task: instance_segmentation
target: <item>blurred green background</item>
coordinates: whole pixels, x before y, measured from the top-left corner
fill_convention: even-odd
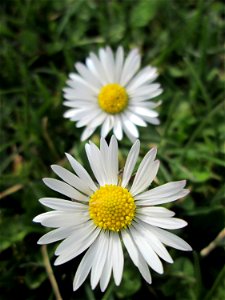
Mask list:
[[[143,65],[151,64],[158,68],[160,75],[158,80],[163,86],[162,104],[159,108],[161,125],[157,127],[150,126],[141,130],[142,156],[153,145],[158,145],[161,164],[158,179],[160,184],[173,180],[187,179],[191,194],[187,197],[170,205],[178,216],[188,221],[189,226],[177,233],[193,246],[193,254],[169,249],[175,261],[174,265],[164,264],[165,272],[162,276],[153,272],[153,284],[149,285],[142,280],[129,258],[126,258],[124,276],[121,286],[117,287],[112,283],[104,294],[97,290],[91,291],[88,280],[76,293],[72,292],[72,282],[80,257],[53,269],[63,299],[83,299],[94,300],[135,299],[222,300],[225,293],[224,244],[224,222],[225,218],[224,201],[225,188],[224,181],[224,136],[225,128],[224,117],[224,39],[223,34],[225,6],[222,1],[204,0],[126,0],[122,1],[76,0],[2,0],[0,5],[1,55],[1,119],[0,148],[1,158],[0,241],[0,299],[14,299],[14,292],[21,299],[56,299],[45,271],[41,247],[35,243],[47,229],[31,222],[35,215],[45,210],[38,202],[39,197],[54,195],[41,181],[42,177],[53,176],[49,165],[56,163],[68,167],[63,152],[70,152],[87,167],[83,144],[78,140],[81,132],[71,121],[63,119],[62,92],[68,73],[73,71],[75,61],[83,61],[90,51],[97,51],[101,46],[110,45],[114,50],[122,44],[127,52],[134,47],[140,48]],[[120,142],[122,167],[131,143],[126,139]],[[55,245],[49,245],[48,250],[50,259],[53,264]],[[98,132],[91,139],[98,142]],[[213,249],[207,247],[213,241]]]

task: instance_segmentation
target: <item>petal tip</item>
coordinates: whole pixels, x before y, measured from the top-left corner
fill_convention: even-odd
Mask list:
[[[193,251],[193,248],[185,241],[184,240],[185,244],[186,245],[183,245],[182,249],[179,250],[186,251]]]
[[[79,286],[75,280],[74,279],[73,287],[73,291],[74,291],[78,290]]]
[[[188,244],[189,247],[187,247],[187,251],[193,251],[193,248]]]
[[[45,198],[42,198],[38,199],[38,200],[42,205],[43,203]]]
[[[35,217],[35,219],[34,217],[32,221],[36,223],[39,223],[40,222],[39,217],[39,215]]]
[[[42,236],[37,242],[38,245],[44,245],[45,243],[43,241]]]
[[[59,166],[55,164],[51,164],[53,165],[50,165],[51,168],[54,172]]]
[[[137,140],[133,143],[136,144],[138,146],[140,146],[140,140],[139,139],[135,139]]]
[[[47,183],[49,178],[42,178],[42,181],[45,182],[43,183],[47,185]]]
[[[68,160],[70,159],[71,156],[72,158],[71,154],[70,154],[66,152],[65,153],[65,154]]]
[[[60,263],[59,257],[54,261],[54,266],[58,266],[59,265],[63,263],[61,261]],[[56,253],[55,254],[56,256]]]

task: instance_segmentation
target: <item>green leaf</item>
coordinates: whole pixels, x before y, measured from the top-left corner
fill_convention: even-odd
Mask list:
[[[139,0],[133,7],[133,9],[131,15],[131,24],[132,28],[137,28],[146,26],[155,16],[157,9],[159,1],[157,0],[145,1],[147,0]]]
[[[28,233],[32,232],[32,227],[25,224],[25,216],[19,216],[19,215],[11,217],[5,217],[4,219],[2,215],[0,215],[0,252],[5,250],[13,245],[18,242],[21,242]]]
[[[194,268],[192,263],[189,259],[184,257],[179,257],[181,258],[176,259],[174,263],[174,264],[171,265],[170,270],[172,275],[180,277],[185,278],[188,280],[190,279],[193,280],[194,272]]]
[[[180,300],[180,299],[187,300],[196,300],[196,292],[194,288],[196,284],[196,280],[194,274],[194,267],[191,261],[188,259],[184,257],[179,257],[181,258],[176,259],[174,263],[170,266],[169,270],[168,281],[163,284],[161,290],[162,288],[163,293],[165,296],[169,296],[173,295],[173,299]]]
[[[27,271],[24,279],[27,286],[31,289],[36,289],[46,280],[47,276],[46,272],[42,269],[44,268],[36,268],[30,267],[28,271]]]
[[[218,300],[222,300],[224,299],[225,285],[225,266],[224,266],[218,275],[211,289],[207,294],[204,299],[205,300],[209,300],[213,299]]]
[[[123,278],[121,284],[116,290],[116,294],[118,298],[123,299],[128,297],[134,294],[140,289],[141,285],[141,281],[139,273],[132,267],[124,269]]]

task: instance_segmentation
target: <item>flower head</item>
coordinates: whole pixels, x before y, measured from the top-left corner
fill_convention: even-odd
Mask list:
[[[124,260],[122,246],[124,245],[132,261],[147,282],[152,283],[150,268],[159,273],[163,273],[163,266],[160,258],[170,263],[173,261],[164,244],[181,250],[191,250],[190,246],[182,239],[165,229],[173,230],[186,226],[187,222],[174,217],[174,212],[158,205],[174,201],[187,195],[189,191],[184,188],[186,181],[171,182],[147,191],[147,189],[156,176],[159,166],[159,161],[155,160],[156,154],[156,148],[151,149],[145,156],[139,166],[132,182],[131,177],[137,161],[141,142],[136,141],[129,152],[121,179],[118,175],[118,146],[117,141],[113,135],[109,144],[102,138],[100,144],[100,149],[93,143],[86,144],[86,151],[89,163],[95,177],[94,181],[81,164],[70,155],[66,154],[75,174],[58,165],[53,165],[51,169],[64,181],[48,178],[44,178],[44,183],[52,189],[72,199],[72,201],[59,198],[41,198],[40,203],[54,210],[39,215],[33,219],[45,226],[55,228],[40,238],[38,244],[46,244],[62,240],[54,253],[58,256],[54,265],[60,265],[76,257],[87,249],[76,272],[73,285],[74,290],[78,289],[91,272],[91,285],[94,290],[99,281],[102,292],[107,288],[112,272],[116,285],[119,285],[122,277]]]
[[[153,110],[159,103],[155,103],[149,100],[161,94],[162,90],[159,83],[152,83],[157,77],[157,72],[155,67],[148,66],[139,71],[141,59],[137,49],[132,50],[125,59],[124,55],[124,51],[122,47],[118,48],[115,55],[109,47],[99,49],[99,57],[92,52],[86,60],[86,64],[76,63],[75,67],[78,73],[71,73],[67,82],[68,87],[64,88],[64,105],[71,108],[63,116],[77,122],[76,127],[86,127],[81,136],[81,140],[85,140],[92,135],[98,126],[101,126],[101,136],[105,137],[112,129],[118,141],[122,139],[124,131],[131,141],[138,138],[139,134],[136,126],[147,126],[147,122],[155,125],[159,124],[158,113]]]

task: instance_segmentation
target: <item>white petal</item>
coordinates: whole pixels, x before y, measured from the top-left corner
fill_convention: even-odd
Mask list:
[[[66,153],[67,158],[69,161],[73,169],[80,178],[84,181],[85,181],[88,186],[94,191],[98,190],[97,189],[97,188],[93,181],[88,173],[80,163],[73,158],[70,154]]]
[[[129,120],[136,125],[144,127],[148,126],[147,125],[147,123],[141,118],[135,114],[129,111],[124,113]]]
[[[109,183],[116,185],[117,185],[118,179],[118,144],[116,139],[115,136],[112,136],[110,141],[109,148],[109,153],[108,159],[109,169],[108,171],[111,175],[110,181]]]
[[[101,128],[101,136],[105,138],[108,134],[111,129],[113,128],[114,122],[114,117],[110,115],[108,115],[103,124]]]
[[[187,225],[187,222],[181,219],[175,218],[168,218],[164,217],[164,218],[155,217],[151,217],[144,215],[143,214],[140,218],[143,221],[151,225],[167,229],[178,229],[183,227]],[[138,216],[136,217],[139,218]]]
[[[114,125],[113,132],[117,139],[120,140],[122,139],[123,135],[122,127],[120,118],[118,117],[120,116],[115,115],[114,118]]]
[[[87,126],[83,132],[81,136],[81,140],[82,142],[88,139],[94,132],[96,128],[95,127],[91,127]]]
[[[141,215],[145,215],[151,217],[172,217],[176,214],[175,213],[163,207],[138,207],[139,202],[136,202],[137,207],[136,212]]]
[[[156,97],[160,95],[163,91],[162,89],[157,89],[157,90],[153,92],[148,94],[144,94],[141,96],[133,96],[131,97],[130,95],[130,102],[131,106],[133,103],[133,105],[137,103],[138,103],[142,104],[139,106],[143,106],[141,105],[143,104],[148,100]]]
[[[100,142],[100,151],[104,164],[107,164],[108,162],[108,157],[109,147],[106,141],[103,137],[101,137]]]
[[[175,194],[176,194],[182,190],[186,184],[186,182],[187,181],[184,180],[180,181],[170,182],[157,187],[146,192],[142,194],[137,196],[137,199],[145,199],[154,198],[152,199],[158,198],[169,197]]]
[[[63,105],[67,107],[83,109],[92,104],[92,102],[88,100],[79,100],[75,99],[72,101],[73,100],[67,101],[65,101],[64,100]]]
[[[84,117],[86,117],[84,116],[88,113],[85,108],[85,111],[83,108],[81,111],[81,108],[78,112],[78,109],[75,114],[74,112],[74,115],[68,118],[72,121],[76,121],[74,122],[78,121]],[[66,118],[66,112],[63,116]]]
[[[91,92],[95,94],[96,96],[99,92],[99,89],[92,84],[91,84],[82,78],[82,77],[75,73],[70,73],[69,76],[71,79],[81,86],[83,86],[87,88],[85,89],[89,89],[90,94]]]
[[[98,80],[96,80],[96,77],[88,70],[84,64],[78,62],[78,63],[75,64],[75,66],[78,72],[84,79],[86,81],[92,86],[99,88],[100,86],[100,84]]]
[[[64,95],[63,95],[65,99],[69,100],[69,102],[73,102],[80,101],[80,103],[84,103],[89,102],[91,106],[91,104],[96,104],[96,94],[92,94],[94,93],[88,89],[87,90],[84,86],[69,80],[68,82],[67,80],[67,84],[72,86],[72,88],[65,88],[63,89]]]
[[[43,226],[55,228],[64,227],[82,224],[87,221],[89,217],[88,213],[80,212],[76,212],[54,211],[51,211],[44,213],[37,216],[32,220],[35,222],[40,222]]]
[[[158,117],[158,113],[156,111],[148,109],[149,108],[141,107],[134,107],[133,105],[132,110],[132,111],[139,115],[144,116],[146,116],[152,118]]]
[[[131,93],[136,89],[142,85],[147,83],[147,82],[149,83],[153,81],[158,77],[156,68],[148,66],[147,66],[138,73],[130,82],[127,87],[128,93]]]
[[[78,289],[82,284],[84,282],[90,271],[93,263],[94,257],[95,257],[98,250],[98,245],[99,247],[98,240],[96,239],[87,251],[83,257],[79,265],[74,278],[73,285],[73,289],[74,291]]]
[[[147,107],[148,109],[148,106],[144,104],[147,103],[148,103],[149,100],[154,98],[160,95],[163,91],[164,90],[160,89],[156,91],[155,92],[150,94],[146,94],[142,96],[136,97],[132,97],[128,98],[130,99],[130,105],[135,106],[143,107]],[[142,112],[139,114],[144,115]]]
[[[105,263],[100,280],[100,286],[102,293],[106,289],[110,279],[112,270],[112,254],[113,244],[112,246],[113,240],[113,235],[110,231],[109,234],[108,250],[107,257]]]
[[[100,48],[99,53],[100,60],[104,69],[107,80],[107,82],[112,83],[114,81],[113,64],[113,57],[112,52],[110,52],[109,48],[106,49]]]
[[[106,48],[107,60],[107,69],[109,73],[110,81],[114,83],[115,81],[115,65],[114,56],[111,48],[107,46]]]
[[[142,254],[144,258],[150,267],[158,273],[161,274],[163,273],[163,268],[162,264],[160,260],[149,244],[148,244],[143,236],[139,234],[135,228],[134,227],[130,227],[130,232],[135,242],[137,247]]]
[[[97,120],[95,119],[99,117],[98,116],[102,114],[102,111],[99,109],[94,109],[93,111],[87,114],[81,119],[77,122],[76,127],[79,128],[85,126],[87,126],[87,124],[89,128],[96,128],[96,126],[91,126],[89,125],[93,120]]]
[[[189,192],[189,190],[188,189],[184,189],[179,192],[173,195],[169,196],[165,196],[161,198],[153,197],[147,197],[147,194],[142,196],[140,194],[140,196],[142,200],[138,200],[138,204],[143,206],[156,205],[157,205],[174,201],[181,198],[185,197]],[[135,197],[139,199],[139,195],[138,195]],[[144,192],[143,194],[145,194]],[[159,195],[158,197],[160,197]]]
[[[91,274],[91,285],[92,289],[94,289],[98,283],[102,274],[108,252],[109,238],[108,232],[106,232],[102,231],[99,236],[98,239],[98,244],[96,254],[93,260]]]
[[[79,121],[84,118],[88,115],[91,114],[93,117],[99,110],[99,108],[95,105],[89,105],[88,109],[87,107],[86,107],[78,109],[75,109],[77,110],[72,113],[74,114],[68,117],[73,121]],[[67,117],[67,111],[64,115],[64,117]]]
[[[39,239],[37,243],[43,245],[43,244],[47,244],[55,242],[63,239],[68,237],[74,231],[76,227],[75,226],[71,226],[69,227],[64,227],[58,228],[54,230],[52,230],[44,235]]]
[[[101,138],[100,143],[100,149],[102,164],[102,168],[104,168],[104,172],[105,182],[109,183],[113,183],[112,178],[113,178],[113,174],[111,166],[111,162],[109,156],[110,158],[110,151],[105,139],[103,138]],[[118,161],[118,158],[117,159]]]
[[[63,102],[64,105],[73,108],[86,108],[90,106],[96,106],[96,96],[88,94],[88,93],[81,92],[77,90],[74,89],[74,92],[69,94],[67,93],[63,95],[66,100],[66,101]],[[139,103],[142,104],[142,102]]]
[[[163,259],[169,263],[173,263],[173,260],[165,247],[160,241],[155,234],[154,234],[149,230],[148,230],[143,222],[136,224],[134,222],[134,226],[139,234],[143,236],[156,254]]]
[[[56,179],[50,178],[44,178],[43,180],[46,185],[53,190],[54,190],[69,197],[70,198],[81,201],[88,201],[88,197],[82,194],[74,188],[64,182],[61,181]]]
[[[70,118],[74,116],[76,116],[76,114],[80,112],[78,109],[70,109],[66,111],[63,115],[64,118]]]
[[[154,195],[167,196],[165,197],[170,196],[175,193],[176,193],[184,188],[186,184],[186,180],[182,180],[180,181],[170,182],[155,188],[151,190],[151,194],[152,196]]]
[[[131,139],[137,139],[139,137],[139,133],[137,129],[136,125],[129,120],[127,119],[125,115],[123,115],[122,118],[122,123],[123,121],[122,125],[124,130],[130,139],[130,136],[134,138]]]
[[[153,118],[146,116],[142,116],[145,121],[151,124],[155,125],[159,125],[160,124],[160,120],[157,118]]]
[[[125,61],[122,72],[121,76],[120,83],[122,86],[125,86],[138,70],[140,67],[140,56],[138,52],[138,49],[133,49],[128,55]]]
[[[48,207],[56,210],[67,211],[72,211],[72,210],[76,212],[77,211],[82,212],[82,211],[84,212],[88,210],[88,206],[81,203],[70,201],[59,198],[53,198],[49,197],[51,198],[43,198],[39,199],[39,202]]]
[[[73,94],[74,92],[74,88],[66,87],[62,89],[64,93]]]
[[[115,61],[115,81],[116,83],[120,83],[121,76],[122,70],[124,59],[124,51],[122,47],[120,47],[122,46],[118,47],[116,54]]]
[[[89,161],[97,180],[99,181],[100,185],[109,184],[117,184],[118,178],[118,146],[117,141],[114,136],[112,136],[109,147],[105,145],[106,149],[104,149],[104,145],[103,141],[99,151],[98,147],[90,141],[90,145],[86,145],[86,149]]]
[[[135,131],[136,135],[137,136],[134,136],[131,130],[125,125],[123,121],[122,122],[122,127],[125,134],[133,144],[137,138],[138,138],[139,134],[136,127],[135,127],[136,129],[135,128],[136,132]],[[130,123],[132,124],[131,121]],[[135,126],[134,124],[132,125]]]
[[[84,181],[74,174],[66,169],[60,166],[56,165],[52,165],[51,167],[54,172],[62,179],[67,183],[83,193],[90,195],[93,193],[91,189],[89,187]]]
[[[129,154],[128,154],[124,169],[122,181],[122,187],[126,187],[129,182],[130,179],[134,169],[135,165],[136,164],[140,149],[140,142],[138,139],[131,148]]]
[[[93,231],[89,232],[84,235],[83,233],[83,235],[79,241],[77,240],[73,241],[73,243],[69,245],[55,261],[54,265],[59,265],[64,263],[76,257],[84,251],[94,242],[98,235],[101,229],[97,228]],[[71,235],[70,237],[63,241],[60,245],[72,237]]]
[[[103,85],[107,84],[107,79],[103,66],[100,61],[98,57],[94,53],[90,53],[90,58],[92,62],[94,65],[95,71],[96,69],[95,76],[99,79],[102,84]]]
[[[89,163],[94,174],[98,182],[101,186],[106,184],[106,180],[107,178],[105,174],[105,167],[104,167],[100,151],[99,150],[93,143],[91,143],[85,145],[85,148]]]
[[[154,148],[152,150],[148,152],[142,161],[138,169],[131,188],[130,191],[132,194],[134,196],[146,189],[152,182],[154,179],[158,171],[159,165],[159,161],[154,161],[156,154],[157,150],[158,149]]]
[[[132,238],[128,232],[124,230],[122,231],[121,232],[123,241],[126,248],[130,257],[135,265],[136,266],[137,266],[141,274],[146,281],[147,281],[150,285],[152,281],[151,279],[151,275],[147,264],[145,260],[142,255],[137,248]]]
[[[174,201],[185,196],[189,193],[189,189],[183,189],[186,183],[186,181],[180,181],[176,182],[171,182],[155,188],[146,192],[136,196],[136,199],[140,205],[156,205],[169,202]]]
[[[96,129],[99,125],[103,124],[107,116],[108,115],[103,112],[101,112],[96,118],[91,121],[88,125],[89,128],[94,128]]]
[[[104,84],[104,80],[102,80],[101,76],[102,77],[100,72],[98,72],[100,71],[96,69],[96,66],[92,59],[89,57],[87,57],[85,62],[88,69],[96,79],[101,85]]]
[[[96,227],[93,223],[93,221],[89,219],[88,221],[83,224],[78,225],[74,231],[69,237],[59,244],[57,248],[56,247],[55,255],[60,255],[68,251],[68,250],[75,242],[77,246],[78,245],[81,243],[82,239],[86,238],[86,236],[88,236],[93,233]]]
[[[160,88],[161,87],[160,84],[156,83],[152,84],[146,85],[134,90],[131,94],[130,92],[130,96],[133,98],[147,95],[152,96],[150,95],[156,92],[154,91],[158,91]]]
[[[96,163],[94,160],[92,163],[97,170],[96,169],[97,174],[99,171],[102,175],[102,177],[98,177],[100,181],[101,179],[102,184],[115,184],[116,186],[118,179],[118,147],[117,142],[114,136],[112,136],[111,141],[109,147],[107,144],[104,138],[101,138],[100,143],[100,152],[99,149],[94,144],[90,143],[92,148],[93,149],[89,149],[93,152],[93,157],[95,157]]]
[[[113,269],[113,273],[115,284],[118,286],[120,283],[122,278],[124,262],[123,252],[121,242],[118,234],[116,233],[112,233],[113,242],[112,245],[112,256],[113,266],[112,264]]]
[[[122,239],[125,246],[127,250],[129,255],[131,258],[135,266],[139,265],[138,264],[139,257],[138,248],[137,250],[136,246],[133,241],[132,237],[128,232],[127,230],[122,230],[121,233]]]
[[[135,98],[135,103],[129,103],[131,108],[135,106],[135,107],[138,106],[145,107],[151,109],[153,109],[161,105],[162,103],[162,101],[160,100],[156,102],[149,101],[145,101],[137,102]]]
[[[161,242],[173,248],[185,251],[191,251],[192,249],[190,245],[182,239],[174,234],[165,230],[147,224],[148,228],[161,240]]]

